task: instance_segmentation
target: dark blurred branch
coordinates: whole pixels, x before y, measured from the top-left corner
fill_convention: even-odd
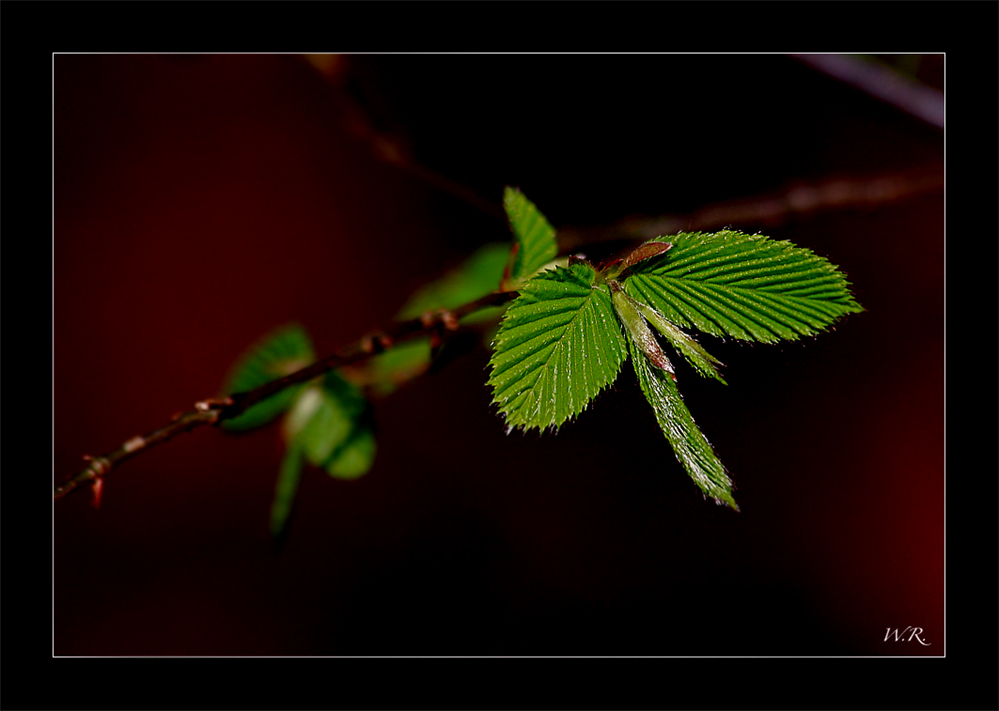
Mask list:
[[[177,415],[167,424],[145,435],[133,437],[112,452],[96,457],[87,455],[83,458],[90,463],[87,467],[55,488],[54,499],[60,499],[88,482],[94,487],[95,503],[99,502],[103,478],[120,463],[183,432],[188,432],[207,424],[216,425],[225,420],[235,418],[257,403],[290,386],[314,379],[333,369],[362,361],[391,348],[396,344],[420,335],[439,335],[444,331],[456,331],[460,318],[482,309],[502,305],[512,300],[519,294],[515,290],[493,293],[454,309],[428,312],[417,318],[394,323],[386,329],[374,332],[323,360],[252,390],[221,398],[210,398],[196,403],[194,410]]]
[[[831,54],[794,54],[793,58],[815,69],[927,123],[940,129],[944,129],[944,92],[925,85],[886,66],[853,55]]]
[[[709,230],[732,226],[772,227],[793,216],[825,210],[871,207],[943,189],[943,165],[920,170],[871,176],[857,176],[794,184],[777,193],[709,205],[690,214],[633,217],[612,225],[581,228],[565,227],[559,228],[559,243],[562,252],[571,252],[585,245],[623,240],[642,240],[682,231]],[[305,55],[307,59],[328,81],[341,108],[347,130],[368,145],[377,158],[488,214],[503,218],[503,209],[498,202],[487,200],[467,187],[420,164],[413,156],[401,129],[385,127],[386,117],[378,118],[352,88],[350,57],[341,55]],[[849,55],[816,55],[790,55],[828,75],[846,82],[907,112],[942,127],[943,113],[943,94],[887,68]]]
[[[585,245],[620,240],[643,240],[684,231],[709,231],[731,226],[773,227],[792,217],[833,209],[872,208],[943,189],[944,177],[942,166],[925,169],[864,177],[840,178],[821,181],[796,183],[776,193],[712,204],[688,214],[628,218],[612,225],[592,227],[559,228],[559,243],[563,250],[573,251]]]
[[[485,198],[473,190],[450,178],[428,168],[415,159],[409,146],[410,142],[398,126],[387,127],[384,115],[377,118],[371,106],[363,101],[351,75],[350,55],[304,54],[305,60],[321,73],[334,90],[331,94],[341,110],[346,131],[367,144],[372,153],[377,159],[411,175],[418,180],[456,198],[485,213],[503,219],[505,214],[500,204]]]

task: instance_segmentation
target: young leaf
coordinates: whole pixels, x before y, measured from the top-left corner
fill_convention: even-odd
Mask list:
[[[414,293],[406,303],[398,315],[398,319],[408,319],[417,317],[429,310],[454,308],[482,297],[498,289],[510,251],[509,243],[490,243],[481,247],[456,268]]]
[[[671,242],[674,246],[661,256],[635,263],[624,281],[625,292],[655,308],[670,322],[680,327],[692,327],[712,335],[771,343],[815,334],[829,327],[837,318],[864,310],[853,298],[844,275],[830,262],[806,249],[758,235],[748,235],[734,231],[723,231],[716,234],[686,233],[655,240]]]
[[[339,416],[350,424],[346,434],[334,448],[324,463],[316,461],[316,465],[322,466],[333,477],[344,479],[353,479],[361,476],[369,470],[373,462],[376,448],[369,402],[358,387],[341,377],[335,371],[327,374],[323,382],[323,389]]]
[[[302,464],[302,452],[300,446],[292,445],[286,451],[281,463],[270,514],[270,529],[272,537],[276,538],[283,533],[292,509],[301,477]]]
[[[617,279],[635,265],[641,262],[661,255],[673,247],[672,243],[664,242],[659,242],[652,240],[640,246],[625,257],[612,262],[604,268],[605,278],[610,279]]]
[[[409,298],[395,318],[402,320],[419,317],[426,312],[438,309],[451,309],[473,301],[498,289],[510,254],[509,243],[490,243],[481,247],[460,265],[417,291]],[[428,338],[422,337],[398,344],[371,359],[365,367],[366,377],[376,392],[383,395],[393,392],[398,385],[426,371],[431,362],[431,346]],[[463,324],[479,323],[498,319],[505,306],[478,310],[462,319]]]
[[[512,283],[529,278],[556,256],[557,250],[555,231],[544,216],[531,201],[515,188],[507,187],[504,193],[504,206],[515,240],[515,245],[511,260],[510,275]]]
[[[374,433],[370,427],[355,427],[341,446],[336,449],[324,466],[325,471],[334,478],[347,480],[359,478],[370,470],[376,453],[376,441]]]
[[[309,365],[316,360],[307,332],[299,324],[292,324],[276,330],[264,338],[239,359],[226,378],[223,393],[229,394],[247,391],[284,376]],[[241,415],[222,422],[222,428],[234,431],[251,429],[268,423],[290,407],[302,387],[298,386],[286,389],[254,405]]]
[[[642,305],[624,293],[618,282],[612,280],[609,284],[614,308],[632,343],[634,343],[655,366],[672,374],[674,370],[670,361],[663,351],[639,309]]]
[[[428,337],[420,337],[395,345],[389,350],[370,359],[366,368],[367,376],[374,391],[381,395],[389,395],[401,384],[424,373],[429,367],[431,359],[431,345]]]
[[[492,371],[488,382],[493,388],[494,400],[510,427],[537,428],[557,427],[570,418],[579,414],[598,393],[615,379],[627,354],[624,337],[616,318],[607,285],[595,285],[596,273],[592,266],[581,262],[566,268],[559,267],[537,274],[521,287],[520,294],[508,308],[496,337],[494,353],[490,361]]]
[[[671,323],[666,320],[664,316],[653,308],[624,295],[631,300],[639,313],[665,337],[676,351],[684,356],[687,360],[702,376],[715,378],[724,384],[727,384],[718,371],[718,367],[724,365],[705,350],[698,342]]]
[[[698,428],[683,401],[673,379],[669,373],[653,365],[644,354],[640,346],[629,335],[628,344],[633,366],[642,390],[653,409],[658,422],[679,461],[701,490],[719,504],[723,503],[739,511],[731,492],[732,484],[723,465],[715,454],[710,444]]]
[[[331,475],[338,478],[356,478],[369,470],[375,454],[375,442],[368,411],[368,402],[358,388],[333,371],[327,374],[320,384],[312,384],[303,391],[286,419],[285,430],[289,443],[289,449],[299,448],[307,461],[326,470]]]

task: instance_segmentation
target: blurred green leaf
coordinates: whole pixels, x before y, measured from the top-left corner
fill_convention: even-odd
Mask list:
[[[302,451],[300,446],[292,445],[286,451],[281,463],[270,515],[270,529],[272,537],[276,538],[281,535],[284,531],[294,503],[301,477],[302,469]]]
[[[286,418],[285,427],[290,449],[300,448],[305,460],[335,477],[348,479],[357,478],[370,470],[375,454],[375,441],[368,401],[358,387],[334,371],[327,374],[320,383],[310,384],[301,394]]]
[[[367,473],[371,468],[376,452],[376,441],[374,433],[370,427],[358,427],[353,430],[341,447],[335,450],[324,467],[327,473],[336,478],[343,479],[355,479]]]
[[[458,267],[414,293],[404,306],[398,315],[398,319],[408,319],[418,317],[427,311],[439,309],[451,309],[471,302],[497,290],[501,280],[510,251],[510,245],[506,243],[490,243],[481,247]],[[472,315],[482,320],[481,312]],[[489,310],[494,317],[498,310]],[[468,316],[465,321],[470,321],[472,316]]]
[[[369,359],[366,369],[371,386],[376,393],[382,395],[390,394],[401,384],[425,372],[430,365],[431,351],[429,339],[424,336],[394,345],[390,350]]]
[[[397,315],[399,321],[416,318],[429,311],[456,308],[498,290],[510,252],[509,243],[490,243],[481,247],[459,266],[438,279],[426,285],[412,295]],[[400,384],[426,371],[430,364],[431,352],[429,338],[421,337],[396,345],[387,351],[370,359],[366,367],[371,385],[376,392],[383,395],[390,393]],[[465,317],[461,322],[467,324],[480,323],[498,319],[505,307],[484,308]]]
[[[287,447],[280,468],[270,515],[270,529],[273,537],[277,538],[284,532],[296,497],[303,466],[308,463],[323,469],[334,478],[355,479],[366,473],[373,463],[376,447],[369,403],[359,388],[332,370],[321,381],[307,384],[298,392],[298,396],[285,418],[284,425]]]
[[[514,285],[530,277],[556,257],[558,251],[555,231],[543,214],[518,189],[507,187],[504,193],[504,206],[515,241],[515,249],[512,256],[510,273],[511,281]]]
[[[309,337],[304,328],[297,324],[290,324],[272,332],[248,350],[236,363],[230,371],[223,387],[223,393],[227,395],[251,390],[267,383],[285,376],[315,362],[315,357]],[[221,422],[224,429],[235,431],[252,429],[268,423],[277,417],[291,406],[303,386],[298,385],[288,388],[252,406],[240,416]]]

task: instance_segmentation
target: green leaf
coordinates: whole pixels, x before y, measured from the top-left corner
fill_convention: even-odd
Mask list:
[[[644,354],[640,346],[629,336],[628,341],[631,358],[641,388],[652,407],[659,425],[681,464],[704,494],[714,499],[716,503],[727,505],[738,510],[731,492],[732,484],[724,467],[714,452],[710,444],[698,428],[682,399],[671,374],[654,366]]]
[[[490,243],[481,247],[459,266],[438,279],[424,286],[412,295],[397,315],[399,321],[416,318],[428,311],[454,308],[476,300],[498,289],[510,254],[509,243]],[[383,395],[393,392],[398,385],[424,372],[430,366],[431,354],[429,339],[424,337],[401,343],[370,359],[366,365],[367,379],[376,392]],[[498,320],[505,307],[481,309],[463,318],[463,325]]]
[[[727,385],[717,368],[723,365],[720,361],[705,350],[697,341],[674,325],[666,320],[664,316],[652,307],[632,299],[634,305],[644,318],[656,328],[670,343],[675,350],[686,358],[698,373],[705,377],[712,377]]]
[[[223,389],[225,395],[251,390],[287,375],[311,364],[316,360],[307,332],[299,324],[290,324],[276,330],[261,340],[240,358],[227,376]],[[268,423],[290,407],[303,386],[295,386],[286,389],[252,406],[240,416],[222,422],[222,427],[232,431],[252,429]]]
[[[345,435],[333,449],[325,462],[314,461],[318,466],[322,466],[330,476],[343,479],[355,479],[368,472],[373,463],[376,447],[369,402],[358,387],[341,377],[335,372],[330,372],[323,381],[323,389],[339,414],[349,425]]]
[[[509,243],[490,243],[481,247],[459,266],[442,277],[428,284],[413,294],[398,315],[398,319],[408,319],[417,317],[430,310],[441,309],[451,309],[476,300],[498,289],[510,251]]]
[[[631,340],[655,366],[671,373],[675,373],[672,365],[660,346],[640,310],[643,305],[627,295],[616,281],[609,282],[614,309],[629,335]]]
[[[431,357],[431,345],[428,337],[420,337],[394,345],[389,350],[370,359],[366,368],[371,386],[375,392],[381,395],[389,395],[401,384],[425,372],[429,368]]]
[[[283,533],[292,509],[300,481],[302,470],[302,451],[300,446],[294,445],[287,449],[281,463],[270,514],[270,529],[272,537],[276,538]]]
[[[375,442],[368,402],[359,388],[334,371],[327,374],[321,383],[310,384],[300,395],[284,423],[290,449],[299,448],[307,461],[327,471],[331,476],[348,479],[357,478],[369,470],[375,456]]]
[[[579,263],[566,268],[559,267],[537,274],[523,285],[518,296],[509,306],[497,333],[489,380],[495,401],[510,427],[537,428],[557,427],[570,418],[579,414],[598,393],[615,379],[627,354],[624,336],[615,316],[608,286],[596,283],[596,272],[590,265]]]
[[[758,235],[748,235],[734,231],[723,231],[716,234],[686,233],[654,240],[674,244],[667,253],[634,264],[624,282],[625,291],[632,297],[653,307],[669,322],[679,327],[691,327],[712,335],[770,343],[815,334],[827,328],[838,318],[863,311],[850,292],[846,277],[830,262],[806,249]]]
[[[515,246],[511,262],[510,276],[513,283],[530,277],[558,255],[555,231],[544,216],[531,201],[515,188],[507,187],[504,193],[504,206],[515,240]]]
[[[349,480],[358,478],[370,471],[376,452],[376,439],[373,431],[367,427],[358,427],[353,430],[342,446],[336,449],[323,468],[334,478]]]

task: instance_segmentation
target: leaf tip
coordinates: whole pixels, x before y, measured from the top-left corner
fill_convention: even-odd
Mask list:
[[[713,497],[716,504],[720,506],[727,506],[732,509],[736,512],[741,512],[740,508],[731,495],[727,495],[720,498],[718,497]]]

